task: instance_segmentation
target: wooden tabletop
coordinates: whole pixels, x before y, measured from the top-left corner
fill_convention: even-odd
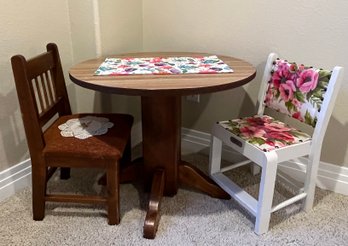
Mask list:
[[[232,73],[206,74],[195,74],[143,75],[122,75],[118,76],[102,75],[96,75],[94,74],[106,57],[97,58],[85,61],[72,67],[69,72],[70,77],[73,82],[83,87],[103,92],[129,95],[150,96],[159,95],[171,96],[180,95],[199,94],[219,91],[234,88],[242,85],[252,80],[256,74],[256,70],[251,64],[240,59],[227,56],[218,55],[218,57],[231,67],[235,71]],[[180,52],[147,52],[143,53],[132,53],[117,55],[106,56],[109,57],[116,57],[120,58],[131,57],[178,57],[182,56],[189,57],[195,57],[208,56],[213,54],[202,53]]]

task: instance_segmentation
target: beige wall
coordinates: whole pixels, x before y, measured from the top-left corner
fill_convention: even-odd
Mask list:
[[[242,88],[201,96],[202,102],[198,104],[184,101],[183,108],[183,123],[185,127],[207,132],[214,121],[254,113],[254,105],[265,60],[269,52],[276,51],[282,56],[292,60],[327,68],[332,68],[336,63],[346,68],[346,78],[335,107],[325,139],[322,154],[322,161],[348,167],[348,31],[348,1],[307,0],[283,1],[274,0],[262,1],[246,0],[242,1],[232,0],[181,0],[173,1],[151,0],[144,0],[143,43],[144,50],[190,51],[201,51],[234,56],[245,59],[254,65],[258,71],[257,79]]]
[[[68,67],[82,60],[110,53],[131,52],[140,50],[201,51],[235,56],[251,62],[258,69],[258,75],[256,80],[243,87],[233,90],[203,95],[199,104],[183,101],[183,126],[209,133],[211,124],[218,119],[223,119],[253,113],[255,100],[259,86],[259,80],[266,56],[272,50],[287,58],[323,67],[331,67],[338,64],[348,68],[347,54],[348,34],[347,1],[339,0],[334,1],[320,0],[281,2],[274,0],[265,1],[207,0],[183,0],[171,1],[149,0],[72,0],[58,1],[48,0],[26,0],[1,1],[0,20],[0,171],[29,158],[10,65],[10,57],[18,52],[28,57],[43,51],[45,44],[52,41],[59,45],[62,61],[67,76]],[[348,167],[348,83],[346,78],[339,96],[324,144],[322,160],[331,163]],[[67,77],[69,94],[74,112],[109,110],[133,113],[138,121],[140,115],[139,98],[113,95],[105,95],[81,88],[70,82]]]
[[[44,51],[47,43],[53,41],[59,44],[63,65],[66,69],[72,65],[72,54],[70,33],[67,1],[43,0],[30,1],[16,0],[12,1],[1,1],[0,16],[0,171],[18,163],[28,158],[28,152],[19,108],[12,73],[10,62],[11,56],[19,53],[29,57]]]
[[[69,2],[72,41],[74,54],[74,63],[99,56],[104,56],[108,54],[112,54],[142,51],[142,0],[135,0],[131,1],[123,0],[105,0],[101,1],[95,0],[75,0]],[[136,116],[136,121],[140,121],[140,107],[139,98],[107,94],[103,94],[71,84],[71,88],[75,93],[78,104],[76,110],[80,112],[89,112],[91,111],[98,112],[106,111],[111,112],[127,112]]]
[[[44,51],[47,42],[54,42],[58,44],[68,87],[68,91],[73,111],[86,112],[107,110],[128,112],[140,116],[139,103],[136,98],[132,98],[110,95],[105,95],[79,87],[69,81],[68,74],[68,69],[74,64],[82,60],[93,58],[99,55],[113,53],[138,51],[142,49],[142,0],[129,1],[125,0],[75,0],[71,1],[39,0],[34,1],[24,0],[15,0],[13,1],[1,1],[0,18],[0,150],[0,172],[28,158],[28,151],[11,68],[10,61],[11,56],[18,53],[30,57]]]
[[[117,0],[119,1],[111,0],[99,1],[100,23],[100,40],[101,54],[104,56],[109,54],[113,54],[134,52],[138,52],[142,50],[142,36],[143,38],[142,22],[143,18],[142,13],[142,0]],[[140,122],[140,98],[135,96],[123,96],[97,93],[97,100],[100,104],[100,108],[102,111],[123,112],[130,113],[135,116],[135,123]]]

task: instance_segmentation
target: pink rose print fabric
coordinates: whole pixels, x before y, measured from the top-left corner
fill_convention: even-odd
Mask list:
[[[286,114],[300,121],[315,127],[317,116],[321,106],[327,86],[331,76],[331,71],[324,70],[311,67],[307,67],[303,65],[298,65],[295,63],[290,63],[285,60],[278,59],[274,62],[270,80],[264,103],[269,107]]]
[[[107,58],[100,66],[95,73],[97,75],[119,75],[152,74],[156,74],[160,75],[167,74],[180,74],[201,73],[205,74],[228,73],[234,72],[232,68],[231,68],[216,56],[208,56],[204,57],[173,57],[163,58],[159,57],[145,58]]]
[[[244,118],[218,122],[222,126],[229,131],[240,138],[254,145],[258,148],[265,152],[306,141],[310,140],[311,136],[301,131],[289,126],[288,125],[269,116],[265,115],[261,116],[257,116],[249,117]]]

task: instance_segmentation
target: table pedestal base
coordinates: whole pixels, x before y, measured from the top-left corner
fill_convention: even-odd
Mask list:
[[[159,96],[157,97],[141,97],[142,113],[143,153],[143,158],[136,160],[130,165],[126,165],[121,169],[120,182],[132,182],[140,179],[144,179],[146,190],[150,190],[151,186],[148,209],[144,224],[144,237],[151,239],[155,238],[160,218],[160,206],[163,195],[168,196],[174,196],[177,192],[180,185],[182,185],[194,188],[215,198],[230,199],[230,196],[217,185],[206,175],[202,171],[188,163],[181,160],[181,96]]]
[[[148,210],[145,219],[143,233],[144,238],[154,239],[158,228],[160,217],[160,210],[161,200],[164,194],[165,180],[166,173],[164,169],[158,168],[153,172],[151,189],[149,197]],[[223,190],[212,180],[199,169],[185,161],[182,161],[178,167],[179,177],[179,184],[190,188],[194,188],[215,198],[224,199],[230,199],[230,195]],[[142,164],[142,159],[138,159],[126,167],[122,169],[120,177],[121,183],[127,182],[138,181],[141,177],[139,176],[143,173],[144,167]]]
[[[179,184],[194,188],[212,197],[216,198],[225,199],[229,199],[231,198],[229,194],[227,193],[222,189],[211,179],[199,169],[189,163],[185,161],[181,161],[181,163],[179,166]]]
[[[159,222],[160,216],[160,206],[161,200],[163,196],[163,192],[165,183],[165,172],[163,169],[160,169],[156,170],[153,176],[151,192],[149,201],[148,210],[145,219],[143,230],[143,236],[146,238],[150,239],[154,239],[156,234]]]

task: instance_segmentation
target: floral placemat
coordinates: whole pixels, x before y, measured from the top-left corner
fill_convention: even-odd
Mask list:
[[[106,58],[105,60],[96,71],[94,75],[116,75],[149,74],[189,74],[198,73],[205,74],[228,73],[234,72],[232,68],[231,68],[215,55],[211,56],[199,57],[173,57],[163,58],[159,57],[143,58]]]

